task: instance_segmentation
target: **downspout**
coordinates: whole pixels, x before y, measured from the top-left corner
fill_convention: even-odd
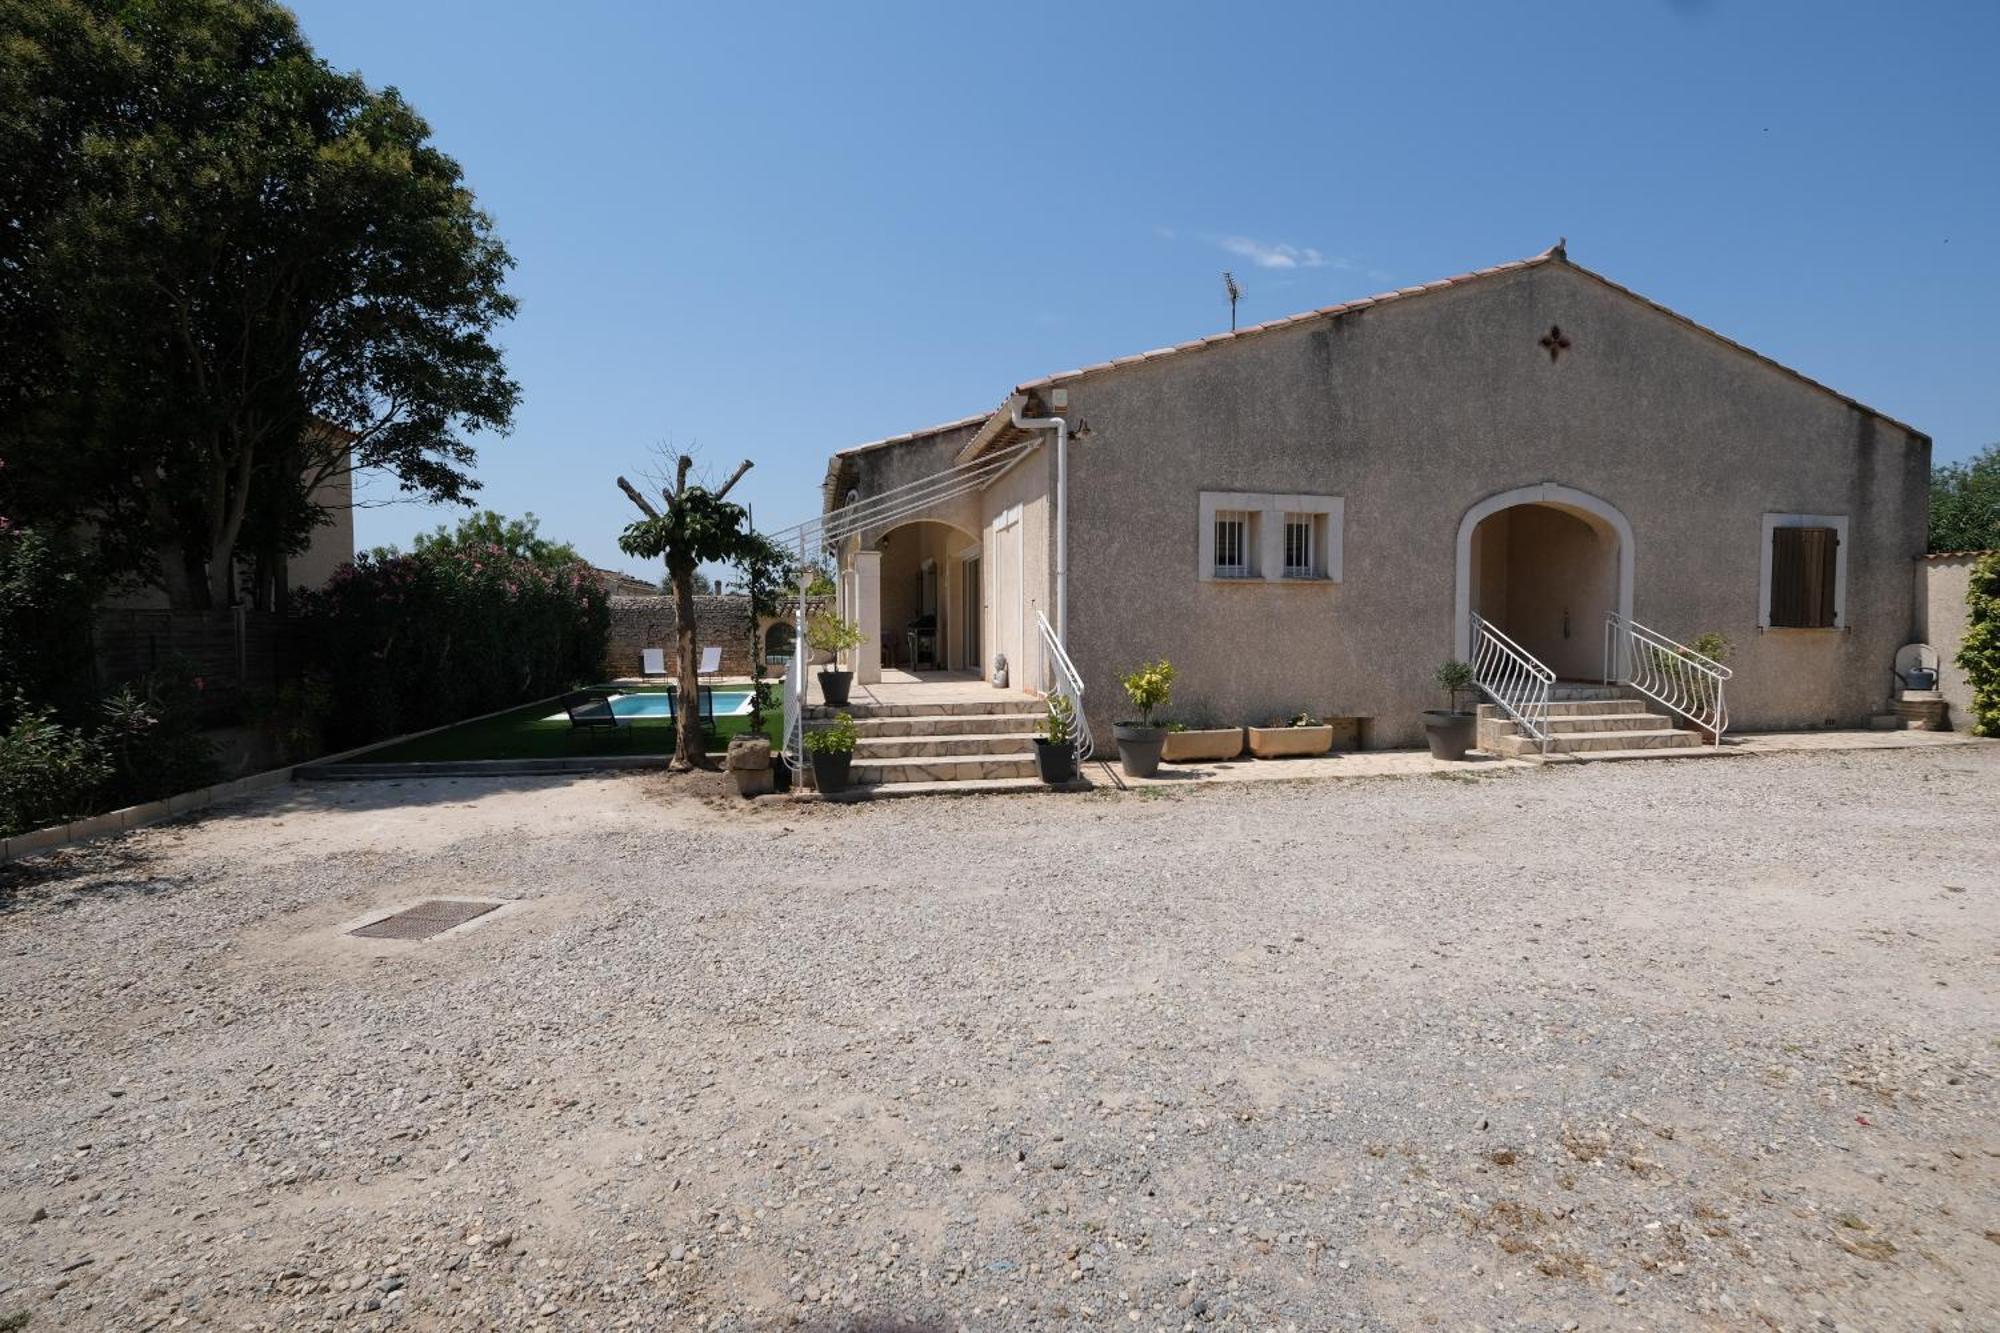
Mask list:
[[[1056,531],[1055,568],[1055,627],[1058,640],[1068,649],[1066,616],[1067,608],[1067,459],[1068,425],[1063,416],[1036,418],[1024,417],[1025,395],[1014,395],[1009,401],[1011,423],[1019,430],[1053,430],[1055,434],[1056,466],[1055,510],[1054,522]]]

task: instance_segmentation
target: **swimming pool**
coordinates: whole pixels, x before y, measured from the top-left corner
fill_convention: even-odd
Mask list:
[[[673,702],[674,696],[664,691],[612,695],[610,701],[613,713],[620,718],[639,719],[666,719],[674,716]],[[713,715],[717,718],[744,716],[748,713],[751,694],[749,687],[723,687],[712,689]],[[567,719],[567,713],[557,712],[545,720],[562,721]]]

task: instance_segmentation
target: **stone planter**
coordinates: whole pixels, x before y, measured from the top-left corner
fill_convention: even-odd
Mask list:
[[[1254,757],[1264,759],[1321,755],[1330,751],[1333,738],[1333,726],[1324,724],[1313,726],[1254,727],[1247,728],[1249,748]]]
[[[730,741],[727,752],[727,765],[740,795],[747,798],[771,793],[776,788],[770,741],[766,738],[738,736]]]
[[[1038,774],[1045,784],[1059,785],[1075,781],[1078,774],[1074,744],[1070,741],[1052,742],[1038,737],[1034,741]]]
[[[816,673],[825,705],[837,708],[847,706],[854,675],[853,671],[823,670]]]
[[[1423,715],[1430,752],[1434,758],[1445,760],[1463,760],[1475,743],[1477,720],[1476,714],[1427,709]]]
[[[1242,752],[1244,744],[1243,729],[1239,727],[1228,728],[1168,731],[1165,737],[1161,757],[1166,762],[1178,763],[1223,761],[1237,758]]]
[[[1160,761],[1162,748],[1168,733],[1162,728],[1130,723],[1115,723],[1113,729],[1114,739],[1119,751],[1121,768],[1128,777],[1152,777],[1156,772]]]

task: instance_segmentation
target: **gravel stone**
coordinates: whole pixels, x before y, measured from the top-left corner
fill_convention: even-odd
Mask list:
[[[1967,1330],[2000,1327],[2000,1048],[2000,745],[1569,767],[1384,779],[824,806],[734,799],[721,775],[425,780],[297,785],[173,824],[0,867],[0,1197],[13,1199],[0,1318],[31,1307],[33,1329],[906,1329],[1854,1328]],[[486,896],[518,905],[445,942],[354,940],[342,925],[432,896]]]

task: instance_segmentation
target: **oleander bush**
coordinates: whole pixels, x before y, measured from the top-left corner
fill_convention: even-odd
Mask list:
[[[609,625],[609,597],[597,574],[579,560],[536,560],[495,543],[439,544],[411,553],[369,553],[340,569],[324,589],[304,595],[302,632],[308,659],[323,676],[328,699],[324,724],[326,743],[335,750],[444,724],[546,697],[601,677]]]
[[[1969,581],[1967,629],[1955,661],[1965,672],[1973,692],[1973,729],[1982,736],[2000,737],[2000,553],[1988,553],[1974,565]]]

